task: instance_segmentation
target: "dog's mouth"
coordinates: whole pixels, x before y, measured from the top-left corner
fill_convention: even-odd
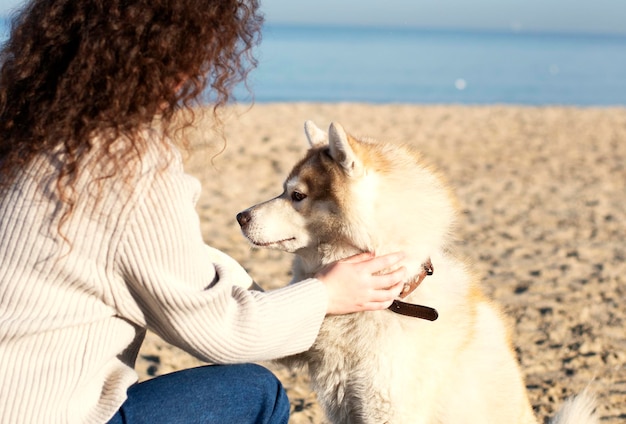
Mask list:
[[[292,238],[288,238],[275,241],[265,242],[259,242],[252,240],[250,241],[255,245],[261,247],[270,247],[279,245],[283,244],[287,242],[293,241],[297,238],[294,237],[290,237]]]

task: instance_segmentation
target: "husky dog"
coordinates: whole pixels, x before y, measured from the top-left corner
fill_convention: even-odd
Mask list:
[[[402,297],[388,310],[326,317],[312,349],[281,361],[291,365],[308,365],[312,385],[329,420],[334,423],[410,424],[431,423],[536,423],[509,335],[509,329],[499,308],[482,293],[476,278],[465,263],[453,254],[450,243],[456,210],[451,192],[438,173],[409,147],[356,138],[346,133],[340,124],[332,123],[327,134],[308,120],[304,128],[312,149],[293,169],[284,183],[284,192],[279,196],[237,214],[243,233],[255,245],[295,253],[293,282],[313,276],[326,264],[363,252],[389,253],[403,250],[408,275],[415,276],[406,282]],[[568,402],[554,421],[560,423],[595,423],[593,401],[585,394]]]

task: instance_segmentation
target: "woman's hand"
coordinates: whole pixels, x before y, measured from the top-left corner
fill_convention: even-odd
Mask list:
[[[388,308],[392,302],[401,292],[406,271],[405,267],[399,265],[404,258],[404,253],[395,253],[377,257],[370,253],[363,253],[337,262],[327,266],[316,275],[326,286],[328,294],[328,303],[327,314],[333,314],[337,315],[363,311],[379,310]]]

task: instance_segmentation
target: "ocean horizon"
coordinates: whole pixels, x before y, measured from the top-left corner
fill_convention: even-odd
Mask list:
[[[387,28],[267,24],[263,30],[261,44],[254,51],[259,63],[247,77],[252,96],[242,84],[235,89],[236,100],[241,103],[300,102],[346,102],[436,104],[504,104],[592,106],[626,106],[626,34],[533,33],[520,31],[505,32],[441,29]],[[8,35],[8,19],[1,19],[0,39],[3,43]]]
[[[263,32],[263,40],[258,49],[259,66],[248,76],[255,102],[294,102],[299,101],[440,104],[498,104],[599,106],[626,105],[626,35],[574,34],[383,28],[268,25]],[[240,98],[251,100],[244,90],[239,90]]]

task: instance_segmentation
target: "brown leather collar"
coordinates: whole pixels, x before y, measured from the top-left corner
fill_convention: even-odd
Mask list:
[[[434,321],[438,318],[438,312],[433,308],[421,305],[413,304],[398,300],[394,300],[388,309],[393,312],[403,315]],[[434,271],[430,258],[422,265],[422,270],[415,279],[406,284],[400,294],[400,298],[404,298],[414,291],[421,283],[427,275],[432,275]]]
[[[418,274],[416,278],[409,282],[405,284],[403,289],[400,295],[401,298],[405,298],[415,290],[419,286],[426,276],[434,274],[434,268],[429,257],[422,265],[422,271]]]

